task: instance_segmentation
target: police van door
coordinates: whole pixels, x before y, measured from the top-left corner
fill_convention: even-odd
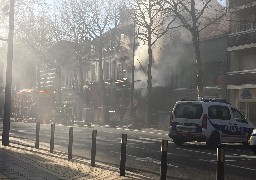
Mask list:
[[[246,142],[247,140],[247,133],[246,135],[248,123],[244,116],[243,116],[241,112],[240,112],[236,109],[235,108],[231,108],[231,120],[232,118],[230,129],[229,129],[231,133],[230,140],[232,142]]]
[[[228,142],[231,135],[231,132],[230,132],[232,124],[231,111],[229,107],[228,106],[216,105],[218,104],[209,106],[208,111],[209,122],[211,125],[210,132],[212,132],[216,130],[220,133],[220,138],[221,142]]]

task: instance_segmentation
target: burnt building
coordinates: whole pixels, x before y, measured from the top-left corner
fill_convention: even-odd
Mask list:
[[[217,98],[226,99],[226,82],[227,60],[227,54],[226,50],[227,42],[227,38],[226,33],[222,33],[222,34],[211,36],[205,38],[201,38],[200,43],[200,49],[202,61],[202,65],[204,70],[203,80],[204,84],[204,98]],[[196,82],[197,70],[195,62],[194,48],[192,42],[187,42],[189,43],[184,43],[176,47],[172,47],[169,52],[172,58],[176,59],[176,63],[170,64],[170,69],[171,71],[169,85],[171,89],[171,96],[170,102],[172,102],[171,106],[173,106],[175,102],[182,99],[186,99],[193,100],[197,99],[197,91]]]
[[[228,36],[228,46],[227,50],[229,57],[228,74],[227,72],[228,82],[227,86],[228,92],[228,97],[230,102],[238,107],[252,122],[256,123],[256,61],[256,0],[229,0],[230,27],[230,32]]]

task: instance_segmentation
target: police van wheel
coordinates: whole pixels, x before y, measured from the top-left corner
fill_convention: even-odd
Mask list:
[[[180,139],[176,138],[174,140],[173,138],[173,142],[177,145],[180,146],[185,142]]]
[[[250,133],[247,137],[247,142],[245,142],[241,143],[245,146],[248,146],[249,144],[249,142],[251,135]]]
[[[213,132],[207,140],[206,143],[208,147],[212,148],[216,148],[220,143],[220,134],[217,132]]]
[[[243,142],[243,144],[242,142],[243,146],[248,146],[250,144],[247,142]]]
[[[252,146],[251,147],[252,151],[254,154],[255,156],[256,154],[256,145]]]

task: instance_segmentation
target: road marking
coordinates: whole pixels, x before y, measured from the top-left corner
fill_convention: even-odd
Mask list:
[[[140,137],[139,139],[143,141],[145,140],[146,141],[161,142],[162,139],[158,138],[154,139],[152,138],[148,138]]]
[[[249,170],[254,171],[256,171],[256,169],[250,168],[245,167],[231,164],[225,163],[225,165],[237,168]],[[202,159],[198,159],[201,161],[207,162],[216,163],[216,160],[210,160]],[[228,160],[228,162],[232,162],[232,160]],[[227,161],[226,159],[225,161]]]
[[[234,165],[225,163],[225,165],[237,168],[249,170],[254,171],[256,171],[256,169],[250,168],[245,167],[241,166]]]
[[[154,159],[150,157],[147,157],[143,158],[132,155],[127,154],[128,158],[129,157],[135,158],[135,160],[143,162],[148,162],[160,165],[161,163],[161,161]],[[172,163],[168,163],[167,166],[169,167],[173,167],[178,168],[179,166],[171,164]],[[121,155],[121,154],[120,152],[110,151],[112,153]]]
[[[156,142],[143,140],[137,139],[128,139],[129,142],[136,142],[146,144],[152,144]]]

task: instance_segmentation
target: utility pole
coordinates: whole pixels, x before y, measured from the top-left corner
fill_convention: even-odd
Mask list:
[[[9,17],[9,27],[8,44],[7,61],[6,78],[5,95],[4,114],[3,124],[2,141],[2,145],[7,146],[9,146],[9,139],[10,125],[11,105],[11,98],[12,74],[12,70],[13,50],[13,44],[14,24],[14,1],[16,0],[10,0]]]

